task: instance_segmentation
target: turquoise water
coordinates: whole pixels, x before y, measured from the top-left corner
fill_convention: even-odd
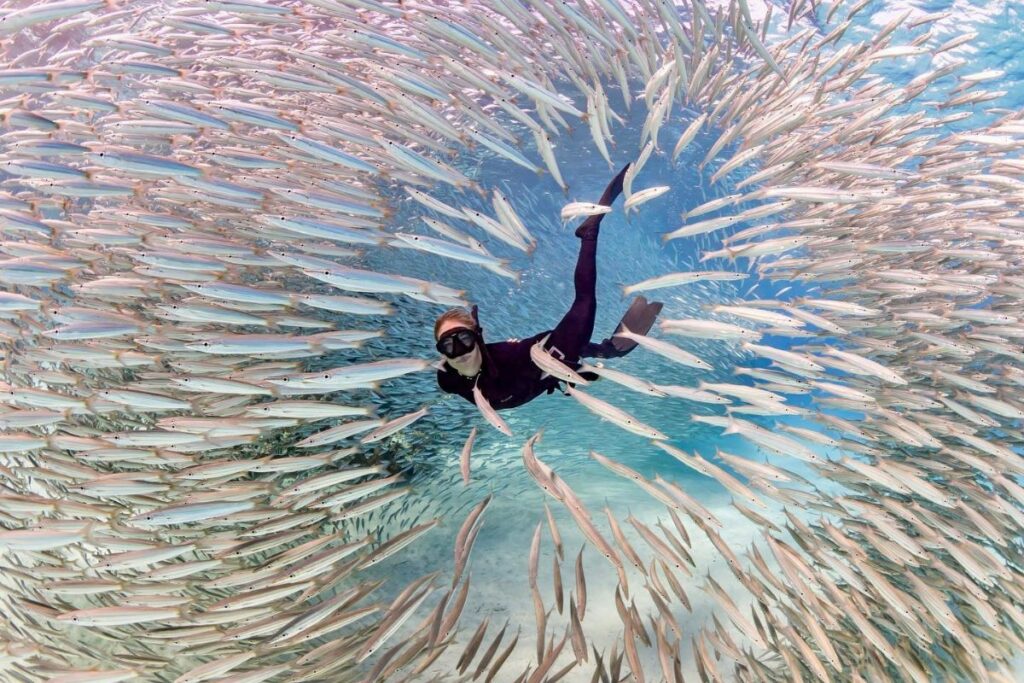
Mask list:
[[[542,433],[535,454],[578,494],[602,534],[611,540],[609,513],[647,563],[654,556],[627,517],[653,528],[674,526],[664,506],[631,481],[610,472],[589,455],[593,449],[653,480],[657,476],[677,485],[717,517],[725,544],[744,561],[753,542],[765,553],[760,529],[731,504],[732,493],[645,440],[598,418],[572,398],[555,393],[503,414],[515,436],[509,440],[486,424],[473,404],[438,391],[432,370],[386,381],[376,393],[359,390],[337,397],[353,404],[372,404],[381,416],[396,417],[427,406],[430,414],[368,451],[413,485],[408,497],[343,528],[354,537],[371,533],[378,542],[436,517],[438,525],[415,543],[359,576],[387,580],[376,598],[387,603],[414,579],[437,572],[439,585],[446,584],[454,567],[453,546],[465,516],[485,497],[492,497],[467,570],[472,587],[454,644],[424,674],[449,675],[478,624],[489,619],[486,644],[506,620],[519,643],[497,681],[510,681],[536,658],[535,614],[528,581],[528,555],[535,528],[541,524],[539,591],[548,616],[546,636],[560,638],[568,621],[568,594],[575,584],[573,564],[581,547],[588,585],[587,638],[597,652],[621,651],[622,624],[615,602],[617,575],[597,550],[588,544],[564,505],[547,495],[525,471],[522,446],[529,437]],[[613,129],[612,167],[603,160],[581,121],[555,139],[555,154],[569,190],[564,194],[548,174],[534,174],[477,146],[446,160],[486,189],[501,189],[538,242],[529,256],[491,239],[487,246],[522,275],[520,284],[478,268],[403,248],[368,250],[359,266],[425,279],[464,291],[464,299],[478,305],[488,341],[527,336],[555,325],[573,299],[572,274],[579,242],[558,214],[568,201],[594,201],[617,169],[637,157],[646,108],[641,97],[628,109],[615,82],[604,83],[611,105],[626,121]],[[665,304],[661,319],[708,317],[706,306],[760,299],[793,302],[855,284],[854,272],[823,282],[772,280],[760,274],[774,259],[699,262],[703,252],[719,249],[730,235],[766,221],[739,224],[704,236],[662,243],[662,235],[682,225],[681,214],[727,193],[757,168],[743,165],[716,184],[709,177],[738,147],[728,144],[704,169],[698,168],[722,130],[705,128],[674,163],[668,157],[677,139],[699,111],[677,106],[658,136],[658,148],[633,183],[633,191],[667,184],[672,190],[627,216],[618,208],[603,221],[598,257],[598,312],[594,340],[607,337],[630,302],[621,287],[664,273],[707,268],[748,272],[747,280],[689,285],[644,293]],[[894,44],[904,44],[925,31],[906,24],[924,13],[950,12],[931,26],[930,46],[972,29],[979,33],[971,42],[938,56],[900,57],[872,68],[879,80],[902,85],[956,57],[966,60],[960,74],[1000,69],[1005,75],[980,87],[1007,91],[999,99],[971,108],[972,116],[929,134],[972,130],[1024,105],[1020,3],[868,3],[835,48],[871,40],[878,30],[909,9],[909,18],[895,32]],[[817,521],[830,512],[812,497],[849,494],[840,481],[801,461],[767,452],[741,437],[692,418],[725,415],[724,408],[672,398],[647,398],[603,379],[586,390],[671,436],[670,445],[701,456],[740,476],[714,457],[719,449],[747,459],[788,467],[793,478],[788,505],[762,495],[767,507],[756,511],[779,527]],[[357,361],[404,357],[436,359],[431,332],[434,318],[445,308],[395,296],[393,317],[326,316],[341,327],[384,328],[386,335],[359,348],[327,353],[308,361],[308,369],[335,368]],[[725,558],[696,525],[686,519],[695,567],[683,582],[691,609],[670,608],[681,629],[680,660],[687,680],[698,680],[689,639],[725,616],[703,587],[711,576],[748,612],[750,596],[729,571]],[[733,367],[765,368],[770,365],[731,342],[696,340],[654,332],[666,339],[712,363],[715,371],[690,370],[640,348],[607,366],[661,384],[695,386],[701,381],[753,384],[749,377],[732,374]],[[431,234],[418,218],[433,215],[394,184],[381,189],[389,203],[387,230]],[[742,417],[769,430],[786,427],[824,431],[810,396],[790,395],[787,403],[809,412],[798,417]],[[492,214],[490,198],[438,184],[429,193],[443,201]],[[951,75],[938,80],[927,94],[896,113],[944,115],[933,106],[957,80]],[[418,636],[441,595],[436,590],[387,646]],[[629,596],[642,616],[656,611],[640,573],[628,566]],[[521,138],[520,150],[530,159],[541,159],[530,133],[491,106],[487,111]],[[320,423],[290,432],[270,446],[275,456],[298,454],[293,442],[324,426]],[[478,428],[469,484],[461,481],[459,453],[471,428]],[[774,5],[768,43],[784,40],[786,7]],[[818,8],[816,21],[802,17],[792,31],[810,29],[818,40],[828,5]],[[766,334],[760,343],[783,349],[801,346],[801,338]],[[546,505],[560,531],[565,557],[557,556],[548,528]],[[660,671],[656,649],[642,647],[641,658],[648,672]],[[819,458],[836,460],[850,453],[809,443]],[[327,289],[291,274],[277,281],[316,291]],[[555,86],[580,106],[584,104],[572,84],[555,79]],[[566,605],[554,610],[556,569],[566,592]],[[562,680],[590,680],[592,660]],[[173,662],[155,680],[173,680],[183,666]],[[707,213],[700,220],[730,215],[752,203]],[[752,3],[754,19],[764,17],[765,5]],[[858,423],[858,413],[829,411]],[[842,345],[842,341],[817,334],[815,340]],[[274,104],[291,104],[278,93]],[[644,87],[633,78],[634,93]],[[256,557],[245,568],[259,567]]]

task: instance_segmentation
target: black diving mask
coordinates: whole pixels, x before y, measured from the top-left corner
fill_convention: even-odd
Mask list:
[[[476,332],[467,328],[457,328],[447,332],[439,338],[436,344],[437,350],[445,356],[449,358],[456,358],[472,351],[476,346],[478,342],[478,336]]]

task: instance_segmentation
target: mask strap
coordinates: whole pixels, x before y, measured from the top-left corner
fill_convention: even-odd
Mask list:
[[[478,308],[476,304],[471,307],[471,314],[475,323],[477,332],[482,338],[483,329],[480,325],[478,315]]]

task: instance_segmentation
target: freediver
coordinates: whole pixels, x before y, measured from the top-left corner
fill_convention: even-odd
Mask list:
[[[642,295],[634,300],[611,337],[598,344],[591,342],[596,312],[596,251],[600,225],[604,213],[587,218],[574,233],[582,240],[574,274],[575,298],[568,311],[554,329],[525,338],[485,344],[475,305],[468,311],[463,308],[452,308],[437,318],[434,328],[436,347],[445,358],[437,374],[438,385],[445,392],[459,395],[473,403],[473,388],[476,384],[493,409],[507,409],[521,406],[543,393],[553,393],[561,380],[544,374],[530,358],[530,347],[550,334],[543,348],[574,370],[580,367],[579,358],[614,358],[623,356],[637,346],[636,342],[615,335],[625,329],[638,334],[647,334],[664,304],[658,302],[648,303]],[[610,207],[622,190],[627,164],[608,185],[598,203]],[[593,373],[582,373],[585,380],[597,379]]]

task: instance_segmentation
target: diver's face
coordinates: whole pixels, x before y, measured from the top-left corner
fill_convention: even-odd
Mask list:
[[[438,331],[439,349],[445,356],[445,360],[448,364],[462,375],[472,377],[478,373],[482,365],[482,353],[476,335],[459,322],[453,320],[444,322]],[[459,354],[451,357],[449,353]]]

